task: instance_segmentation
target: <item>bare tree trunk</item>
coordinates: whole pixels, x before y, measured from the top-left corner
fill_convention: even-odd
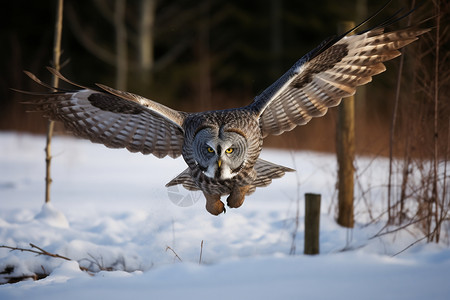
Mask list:
[[[436,27],[435,31],[436,37],[435,48],[435,59],[434,94],[434,133],[433,137],[434,141],[434,148],[433,155],[434,153],[433,161],[434,159],[433,181],[432,196],[434,201],[435,207],[435,226],[434,234],[435,242],[438,243],[440,236],[440,227],[439,212],[440,204],[439,206],[438,183],[438,162],[439,158],[438,147],[438,131],[439,121],[438,123],[439,115],[439,72],[440,50],[440,0],[435,1],[436,13]]]
[[[118,36],[117,23],[120,23],[118,14],[124,10],[117,10],[119,3],[111,9],[106,0],[94,0],[100,14],[116,28],[116,45],[115,49],[103,45],[96,39],[96,35],[86,28],[90,27],[85,25],[78,19],[76,10],[71,5],[71,1],[67,3],[65,11],[67,19],[75,37],[82,46],[92,54],[104,62],[118,69],[119,65],[119,59],[123,64],[125,61],[125,73],[128,74],[128,71],[137,71],[142,81],[138,84],[148,84],[151,80],[152,73],[163,69],[173,62],[189,45],[190,38],[184,38],[177,43],[161,57],[155,61],[154,56],[154,41],[153,28],[156,15],[156,8],[157,0],[141,0],[139,22],[136,37],[127,34],[125,21],[118,27],[122,26],[121,37]],[[135,46],[132,51],[136,53],[135,57],[126,57],[127,49],[129,45]],[[118,53],[121,50],[120,56],[125,56],[125,60],[119,58]],[[124,73],[124,71],[119,72]]]
[[[126,0],[115,0],[114,18],[114,22],[116,33],[116,73],[116,88],[120,90],[126,90],[127,80],[127,35],[126,31],[125,20]]]
[[[272,65],[271,63],[272,69],[272,73],[277,76],[281,75],[282,69],[281,63],[282,43],[282,8],[283,0],[271,0],[271,7],[270,5],[271,10],[270,15],[271,13],[271,39]]]
[[[87,30],[83,27],[82,22],[78,19],[77,14],[70,1],[66,4],[66,16],[68,23],[70,27],[73,32],[74,36],[82,46],[97,58],[112,66],[116,66],[116,56],[113,51],[106,47],[103,47],[97,43],[97,41],[90,35],[92,34],[87,34]]]
[[[58,0],[57,7],[57,13],[56,17],[54,37],[53,58],[53,67],[57,70],[61,69],[60,68],[61,42],[62,34],[63,5],[63,0]],[[46,184],[45,191],[45,201],[46,203],[50,202],[50,187],[52,182],[51,173],[51,162],[52,158],[51,153],[51,143],[53,134],[54,126],[54,121],[49,121],[48,125],[46,143],[45,151],[46,155],[45,162],[46,160],[46,175],[45,180]],[[53,74],[52,81],[52,86],[56,88],[58,85],[58,78]]]
[[[139,69],[140,67],[139,73],[140,79],[143,84],[148,84],[151,79],[151,71],[153,67],[154,63],[154,44],[153,29],[155,18],[156,0],[141,0],[141,6],[139,28]]]
[[[448,123],[446,147],[445,148],[444,163],[444,167],[442,185],[441,205],[440,216],[440,221],[439,225],[440,227],[441,223],[445,218],[448,212],[449,206],[448,202],[447,204],[446,201],[447,196],[448,198],[447,191],[447,167],[449,159],[448,154],[449,154],[450,144],[450,117],[448,117],[447,122]]]
[[[360,116],[364,116],[365,120],[372,118],[373,115],[369,109],[367,109],[367,85],[357,86],[357,91],[355,95],[354,95],[356,103],[355,105],[356,110],[356,114]],[[356,23],[359,23],[366,19],[368,14],[368,3],[367,5],[368,0],[356,0],[356,10],[355,19]]]
[[[408,186],[409,176],[411,172],[410,170],[412,158],[411,157],[411,153],[410,139],[410,135],[406,136],[406,141],[404,158],[403,162],[402,181],[401,185],[400,198],[399,200],[400,204],[400,208],[398,214],[398,222],[400,226],[403,222],[406,215],[405,208],[405,204],[407,196],[407,190]]]
[[[204,3],[200,4],[203,11],[202,18],[204,19],[200,22],[199,33],[198,47],[199,65],[199,84],[198,82],[199,94],[200,106],[203,110],[207,110],[211,109],[211,77],[210,54],[210,23],[209,19],[210,9],[210,0],[206,0]]]
[[[338,175],[338,217],[337,221],[339,225],[350,228],[353,228],[354,224],[353,201],[354,197],[354,171],[355,143],[354,96],[343,99],[338,109],[337,145]],[[338,33],[343,33],[354,27],[354,22],[343,22],[339,24]]]

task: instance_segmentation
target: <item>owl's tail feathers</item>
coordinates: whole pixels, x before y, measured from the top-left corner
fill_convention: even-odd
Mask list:
[[[191,191],[195,191],[200,190],[197,186],[192,178],[191,174],[190,176],[189,168],[188,168],[178,175],[168,183],[167,182],[166,187],[169,187],[174,186],[179,184],[183,185],[184,188]]]
[[[249,195],[255,191],[256,187],[264,187],[270,185],[273,179],[279,178],[285,175],[286,172],[294,172],[295,170],[290,168],[279,165],[266,161],[262,159],[258,158],[255,164],[254,169],[256,172],[256,177],[254,181],[250,184],[250,187],[246,194]],[[165,185],[169,187],[181,184],[185,189],[192,191],[196,191],[200,189],[196,184],[190,174],[189,167]]]
[[[251,194],[255,189],[257,187],[264,187],[270,185],[273,179],[280,178],[285,175],[286,172],[294,172],[295,170],[290,168],[275,164],[264,160],[260,158],[258,158],[255,164],[254,168],[256,172],[256,178],[252,184],[253,188],[250,189],[247,193],[247,195]]]

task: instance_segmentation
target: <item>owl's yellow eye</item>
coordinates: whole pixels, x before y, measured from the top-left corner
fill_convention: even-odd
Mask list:
[[[209,153],[213,153],[215,151],[210,147],[208,147],[207,150]]]
[[[233,152],[233,148],[229,148],[225,150],[225,153],[229,154]]]

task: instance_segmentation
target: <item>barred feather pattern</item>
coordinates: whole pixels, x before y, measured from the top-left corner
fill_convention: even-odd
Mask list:
[[[153,154],[157,157],[161,158],[167,155],[174,158],[181,155],[183,143],[183,131],[179,123],[185,118],[181,112],[171,111],[176,118],[169,120],[167,116],[153,110],[141,104],[111,94],[89,90],[82,90],[70,93],[42,95],[36,100],[28,103],[33,111],[42,111],[50,119],[62,122],[68,130],[78,137],[86,138],[95,143],[100,143],[111,148],[125,148],[132,152],[140,152],[144,154]]]
[[[428,29],[420,30],[411,28],[385,33],[381,27],[358,35],[347,36],[341,39],[324,51],[314,50],[301,59],[278,80],[259,95],[255,99],[251,106],[260,116],[260,121],[263,138],[270,134],[278,135],[286,131],[290,131],[298,125],[303,125],[307,123],[314,117],[324,116],[329,107],[337,106],[343,97],[347,97],[353,95],[357,86],[370,82],[373,76],[385,71],[384,62],[392,59],[400,55],[399,49],[416,40],[418,36],[430,30]]]
[[[264,160],[258,157],[254,166],[255,174],[255,178],[250,182],[246,184],[251,186],[249,190],[248,189],[247,195],[251,194],[255,191],[256,187],[265,187],[271,184],[272,180],[284,176],[286,172],[292,172],[296,170],[272,163]],[[192,191],[196,191],[201,190],[194,180],[195,176],[191,176],[192,171],[188,168],[182,172],[168,183],[165,185],[168,187],[180,184],[188,190]],[[233,184],[229,184],[229,186],[221,195],[229,194],[229,189],[233,188]]]

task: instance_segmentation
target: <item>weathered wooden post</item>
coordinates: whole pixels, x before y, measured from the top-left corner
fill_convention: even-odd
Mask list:
[[[353,96],[343,99],[338,109],[337,144],[336,142],[338,167],[338,217],[337,221],[339,225],[350,228],[353,228],[354,224],[353,205],[354,193],[354,171],[355,143],[355,114],[354,109],[355,105],[354,100],[354,95]],[[340,22],[338,28],[338,33],[341,34],[348,31],[354,27],[354,22]]]
[[[312,255],[319,254],[319,243],[320,221],[320,213],[321,195],[319,194],[305,193],[305,227],[304,250],[304,254]]]

